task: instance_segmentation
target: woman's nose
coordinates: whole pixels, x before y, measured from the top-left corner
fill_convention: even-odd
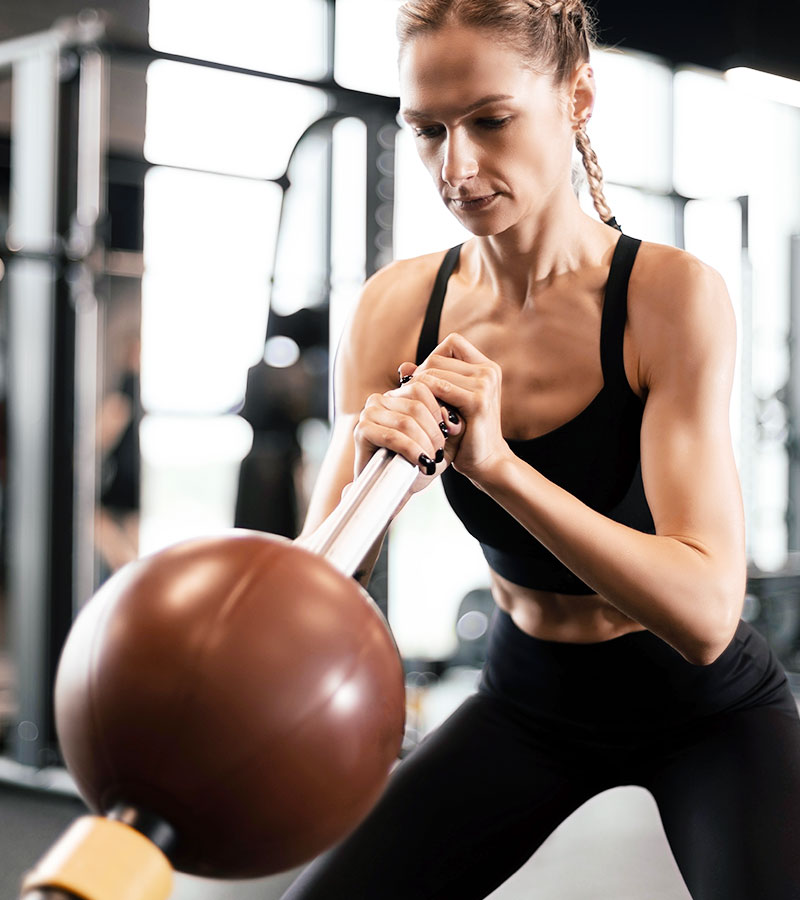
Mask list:
[[[444,156],[441,175],[444,182],[455,187],[475,176],[478,171],[477,156],[470,142],[466,137],[455,134],[449,134],[446,140],[444,150]]]

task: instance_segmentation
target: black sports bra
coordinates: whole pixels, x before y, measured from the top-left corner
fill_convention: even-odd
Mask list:
[[[604,383],[600,391],[577,416],[555,429],[530,440],[507,440],[512,452],[592,508],[620,522],[644,532],[654,533],[654,525],[644,493],[640,465],[640,433],[643,405],[628,383],[623,362],[623,340],[627,314],[627,289],[631,270],[641,241],[621,234],[612,258],[602,312],[600,351]],[[441,476],[447,498],[466,528],[480,543],[489,566],[511,582],[534,589],[575,595],[594,593],[503,508],[450,466]],[[460,245],[448,251],[437,274],[417,348],[417,364],[421,363],[439,343],[439,324],[448,281],[459,259]]]

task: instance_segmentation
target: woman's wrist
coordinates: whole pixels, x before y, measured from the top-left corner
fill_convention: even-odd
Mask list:
[[[480,489],[489,494],[510,483],[515,465],[521,461],[511,450],[508,444],[504,443],[501,448],[493,452],[475,469],[469,472],[462,472]],[[454,461],[458,470],[458,458]]]

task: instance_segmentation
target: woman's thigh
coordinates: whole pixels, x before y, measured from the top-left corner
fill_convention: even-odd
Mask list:
[[[550,751],[541,737],[535,737],[492,699],[476,693],[397,767],[378,806],[350,837],[309,866],[289,890],[283,900],[445,900],[478,900],[488,895],[522,865],[545,838],[571,812],[595,791],[587,784],[579,784],[562,770],[557,754]]]
[[[666,833],[693,900],[800,900],[800,719],[774,707],[761,707],[716,717],[705,728],[701,737],[670,757],[668,763],[645,785],[651,790],[659,807]]]

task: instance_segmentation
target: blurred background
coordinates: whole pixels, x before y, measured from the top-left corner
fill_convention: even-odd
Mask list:
[[[391,260],[445,248],[467,236],[444,209],[398,120],[394,0],[229,0],[223,6],[202,0],[115,0],[93,11],[72,0],[2,1],[0,14],[0,777],[8,785],[70,794],[52,722],[51,681],[70,621],[103,580],[127,561],[181,539],[237,526],[296,536],[328,438],[330,366],[339,336],[365,278]],[[724,274],[739,320],[739,349],[731,420],[746,509],[750,575],[744,615],[765,633],[800,688],[800,454],[800,359],[796,347],[800,298],[800,5],[783,0],[761,16],[752,2],[673,2],[665,9],[627,0],[597,0],[601,47],[593,58],[600,93],[589,132],[606,176],[608,201],[627,234],[686,248]],[[483,556],[453,517],[437,486],[417,496],[393,526],[370,590],[388,615],[409,672],[409,748],[475,684],[491,605]]]

